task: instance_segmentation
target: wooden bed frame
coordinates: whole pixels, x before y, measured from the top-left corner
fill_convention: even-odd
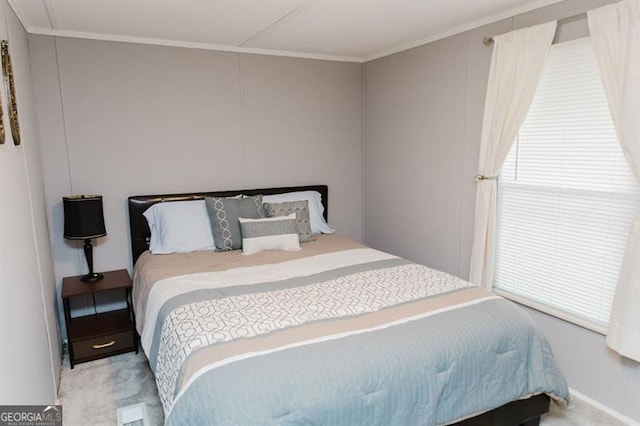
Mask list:
[[[305,186],[268,188],[172,194],[131,196],[128,200],[132,256],[134,265],[140,255],[149,248],[150,230],[143,215],[144,211],[154,204],[161,202],[185,201],[202,199],[206,196],[228,197],[241,194],[250,195],[268,195],[299,191],[317,191],[321,194],[324,207],[324,218],[328,219],[328,185],[311,185]],[[471,418],[455,423],[456,426],[538,426],[540,421],[540,416],[549,411],[550,397],[544,394],[539,394],[526,399],[514,401],[492,410]]]

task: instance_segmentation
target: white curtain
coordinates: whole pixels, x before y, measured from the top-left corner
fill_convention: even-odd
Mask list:
[[[544,64],[556,30],[556,21],[522,29],[494,37],[494,44],[485,104],[478,171],[476,177],[477,183],[474,237],[472,249],[469,281],[491,290],[493,280],[495,248],[496,184],[496,176],[506,158],[515,139],[533,98]]]
[[[636,177],[640,183],[640,1],[624,1],[587,12],[591,37],[614,125],[623,151]],[[640,362],[640,207],[630,234],[617,284],[607,336],[607,345],[622,355]]]

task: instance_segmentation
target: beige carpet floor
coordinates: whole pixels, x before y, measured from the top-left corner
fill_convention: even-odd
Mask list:
[[[162,409],[158,396],[154,378],[144,354],[140,350],[140,354],[131,353],[119,355],[99,360],[75,365],[74,369],[70,369],[67,356],[64,360],[59,389],[59,398],[63,408],[63,425],[68,426],[84,426],[88,425],[103,426],[117,425],[117,417],[116,412],[118,408],[143,402],[146,403],[151,425],[162,425],[164,420]]]
[[[68,359],[64,360],[59,392],[60,402],[63,406],[63,421],[65,426],[83,426],[87,425],[108,426],[117,424],[116,412],[117,408],[144,402],[147,407],[152,426],[163,425],[163,413],[158,397],[154,379],[144,353],[138,354],[130,353],[76,365],[73,370],[69,368]],[[605,413],[579,400],[574,400],[569,406],[563,408],[553,404],[551,412],[544,417],[541,424],[545,426],[613,426],[625,425]]]

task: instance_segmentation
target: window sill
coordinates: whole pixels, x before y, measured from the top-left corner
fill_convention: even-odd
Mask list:
[[[607,327],[603,325],[587,320],[550,306],[504,290],[493,288],[492,291],[501,296],[517,303],[568,322],[572,323],[583,328],[590,330],[599,334],[606,335],[607,331]]]

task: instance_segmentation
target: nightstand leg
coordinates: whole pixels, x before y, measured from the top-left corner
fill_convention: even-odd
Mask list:
[[[63,298],[63,306],[64,310],[65,320],[67,331],[67,338],[70,367],[72,370],[74,367],[74,363],[73,346],[70,337],[70,324],[71,320],[70,313],[70,305],[69,298]]]
[[[133,336],[135,348],[135,353],[138,354],[139,352],[139,338],[136,327],[135,314],[133,309],[132,292],[132,288],[126,288],[126,299],[127,305],[133,325]]]

